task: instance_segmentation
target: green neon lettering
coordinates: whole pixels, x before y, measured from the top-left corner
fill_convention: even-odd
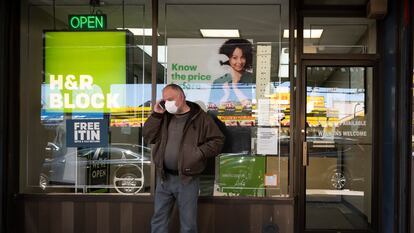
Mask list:
[[[79,27],[79,19],[76,17],[72,17],[70,21],[70,23],[71,27],[76,29],[77,28]],[[75,19],[77,23],[75,26],[74,22],[75,23]]]
[[[88,30],[101,29],[105,29],[107,24],[106,21],[106,15],[71,15],[68,20],[69,26],[71,29],[80,30]]]
[[[94,19],[96,17],[92,16],[88,16],[88,27],[89,29],[96,28],[96,24],[94,25],[95,22]]]
[[[99,28],[103,29],[104,28],[103,23],[104,19],[103,21],[103,16],[98,16],[100,17],[97,16],[95,20],[97,20],[95,22],[97,27],[99,24]]]
[[[82,25],[85,25],[87,22],[87,17],[84,16],[80,16],[81,28],[85,27]]]

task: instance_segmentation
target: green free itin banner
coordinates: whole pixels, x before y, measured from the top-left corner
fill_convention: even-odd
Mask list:
[[[103,31],[85,32],[81,31],[77,32],[59,31],[44,31],[44,70],[46,89],[46,110],[53,112],[95,112],[110,113],[112,108],[120,107],[119,99],[121,99],[120,93],[111,92],[111,85],[116,84],[125,84],[127,77],[127,44],[129,31]]]

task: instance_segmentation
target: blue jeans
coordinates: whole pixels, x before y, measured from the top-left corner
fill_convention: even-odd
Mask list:
[[[151,220],[151,233],[168,233],[168,227],[171,211],[174,203],[176,200],[179,213],[180,225],[180,233],[197,233],[197,203],[199,191],[199,177],[194,177],[188,184],[184,184],[181,180],[179,176],[171,175],[167,174],[167,179],[161,182],[161,179],[157,179],[154,204],[154,214]]]

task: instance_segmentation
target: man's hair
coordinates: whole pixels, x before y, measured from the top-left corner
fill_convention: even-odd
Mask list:
[[[181,93],[182,94],[184,98],[186,98],[185,94],[183,90],[179,85],[175,84],[170,84],[166,85],[163,89],[163,91],[167,89],[168,88],[170,88]]]

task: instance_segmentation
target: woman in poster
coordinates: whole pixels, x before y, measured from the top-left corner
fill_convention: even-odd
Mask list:
[[[229,104],[240,103],[243,107],[251,104],[252,97],[251,88],[255,81],[252,72],[251,73],[253,63],[252,44],[251,42],[245,39],[229,39],[219,48],[219,53],[228,56],[228,61],[219,61],[222,66],[226,65],[230,67],[230,72],[220,77],[213,82],[213,90],[216,90],[212,94],[221,97],[218,104],[223,103]]]

